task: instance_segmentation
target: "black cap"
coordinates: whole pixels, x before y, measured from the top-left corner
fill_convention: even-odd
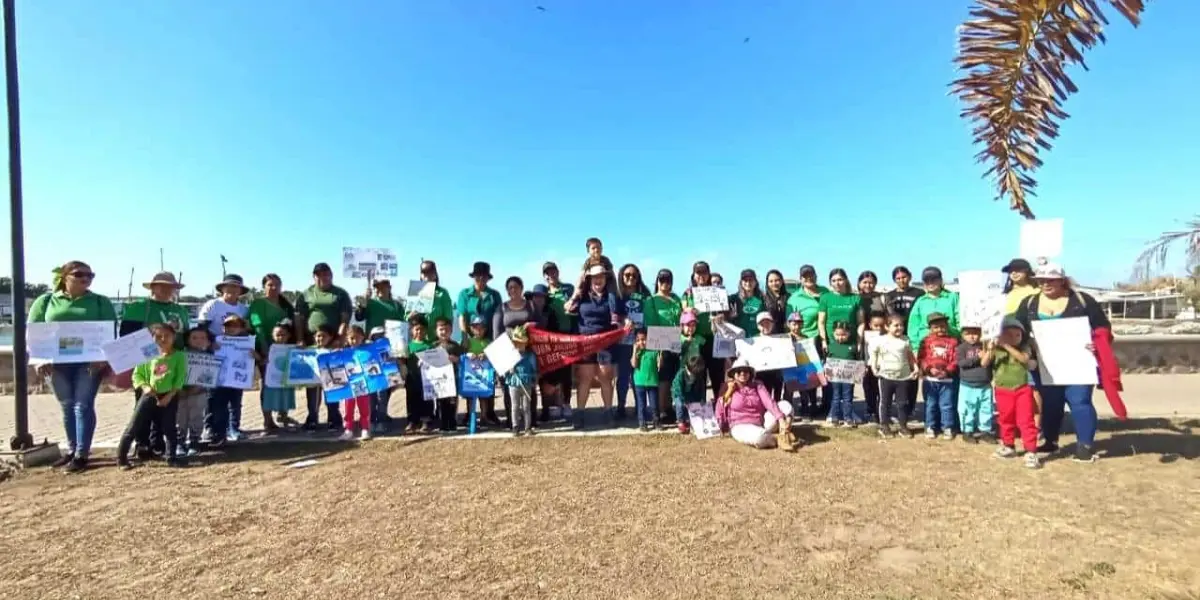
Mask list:
[[[473,278],[478,277],[484,277],[490,280],[492,277],[490,270],[490,264],[482,261],[478,261],[473,264],[473,269],[467,276]]]
[[[755,279],[756,281],[757,277],[756,272],[752,269],[743,269],[740,274],[740,280]]]
[[[1027,260],[1020,258],[1013,258],[1006,266],[1001,269],[1002,272],[1009,273],[1016,271],[1024,271],[1030,273],[1034,272],[1032,266]]]
[[[922,272],[922,281],[925,282],[942,281],[944,277],[939,267],[931,266],[925,268]]]
[[[542,271],[543,275],[551,269],[558,270],[558,266],[552,261],[546,261],[542,267]]]
[[[329,264],[324,262],[321,262],[314,265],[312,273],[313,275],[317,275],[323,273],[332,273],[332,270]]]
[[[803,278],[808,277],[816,278],[816,274],[815,267],[806,263],[805,265],[801,266],[799,270],[799,277],[803,279]]]
[[[936,312],[930,313],[927,317],[927,325],[932,325],[935,323],[948,321],[948,318],[943,313]]]

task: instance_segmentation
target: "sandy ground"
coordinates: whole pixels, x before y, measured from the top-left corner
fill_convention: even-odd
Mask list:
[[[702,441],[676,435],[459,441],[421,437],[343,445],[315,443],[235,446],[183,471],[152,465],[126,472],[104,467],[74,477],[39,469],[0,485],[1,598],[725,598],[1200,598],[1200,441],[1190,431],[1200,423],[1145,419],[1103,433],[1097,448],[1108,455],[1094,465],[1054,459],[1036,472],[989,456],[994,447],[922,439],[877,441],[869,430],[800,430],[807,444],[798,454],[752,450],[725,439]],[[286,469],[282,463],[318,452],[319,464],[306,469]]]

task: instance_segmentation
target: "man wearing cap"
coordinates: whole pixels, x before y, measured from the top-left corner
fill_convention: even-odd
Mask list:
[[[547,289],[547,304],[557,324],[557,331],[564,333],[574,332],[576,324],[574,315],[566,311],[566,303],[575,294],[575,288],[572,284],[561,281],[559,269],[555,262],[547,262],[543,263],[542,270]],[[561,404],[565,413],[569,413],[571,392],[574,386],[573,377],[573,367],[567,366],[546,374],[542,380],[558,387]]]
[[[907,333],[914,351],[919,350],[921,343],[929,333],[929,317],[936,312],[946,316],[950,337],[956,338],[960,337],[958,301],[960,296],[956,293],[945,289],[941,270],[934,265],[923,270],[922,277],[925,293],[914,301],[908,319]]]
[[[443,318],[453,323],[454,317],[454,307],[447,289],[440,285],[437,267],[434,261],[428,260],[423,260],[420,267],[420,280],[424,282],[432,282],[436,285],[430,311],[426,316],[427,325],[426,330],[426,343],[433,343],[436,339],[436,322]],[[406,319],[417,313],[410,312],[406,315]],[[461,330],[464,336],[467,330]]]
[[[149,291],[149,297],[137,299],[125,305],[121,318],[119,336],[125,336],[155,324],[164,323],[170,325],[176,333],[176,347],[182,349],[185,342],[190,316],[186,308],[175,302],[176,293],[185,286],[177,281],[173,273],[164,271],[156,274],[148,281],[143,283],[143,288]],[[161,455],[165,450],[163,432],[159,430],[158,423],[152,420],[150,426],[150,449],[137,448],[137,452],[141,454],[149,450]],[[135,387],[134,392],[135,406],[141,397],[141,390]]]
[[[464,288],[458,295],[457,304],[460,331],[465,332],[469,331],[470,320],[477,316],[483,319],[485,328],[488,334],[488,339],[494,339],[499,332],[492,331],[492,324],[495,312],[503,301],[498,291],[492,288],[488,284],[492,277],[489,263],[480,261],[474,263],[472,271],[467,275],[475,281],[471,287]]]
[[[336,327],[339,334],[344,336],[350,323],[353,304],[349,294],[343,289],[332,284],[333,271],[327,263],[322,262],[315,265],[312,272],[314,283],[296,298],[295,309],[297,317],[297,328],[305,337],[298,342],[305,345],[312,345],[315,341],[314,336],[320,327],[327,324]],[[320,387],[313,386],[305,388],[306,401],[308,413],[306,426],[311,427],[318,423],[318,413],[322,400]],[[326,404],[327,419],[331,428],[340,427],[340,408],[335,404]]]
[[[215,287],[218,296],[204,303],[199,312],[198,321],[209,330],[214,338],[223,334],[223,324],[226,317],[230,315],[235,315],[245,320],[248,314],[248,305],[241,303],[242,297],[249,291],[240,275],[228,274]]]

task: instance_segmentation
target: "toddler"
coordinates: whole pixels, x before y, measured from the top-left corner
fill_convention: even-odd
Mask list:
[[[854,427],[858,421],[853,409],[854,382],[830,382],[832,393],[832,401],[827,424],[831,426],[837,424],[845,428]],[[850,326],[847,322],[839,321],[834,323],[833,340],[828,343],[828,358],[855,361],[860,360],[859,345],[851,341]]]
[[[370,414],[371,394],[364,394],[343,401],[344,429],[339,439],[343,441],[349,441],[355,438],[354,429],[356,412],[357,412],[360,434],[359,439],[368,441],[371,437],[371,427]],[[355,325],[349,327],[346,333],[346,347],[353,349],[366,343],[366,334],[362,327]]]
[[[977,326],[963,326],[961,329],[962,341],[957,348],[957,366],[960,378],[958,402],[958,412],[960,429],[964,442],[977,443],[982,439],[990,442],[993,414],[995,409],[992,385],[992,375],[990,366],[982,364],[984,346],[981,340],[981,328]]]
[[[1038,430],[1035,420],[1036,409],[1032,386],[1028,383],[1029,373],[1037,365],[1030,357],[1026,348],[1024,327],[1014,319],[1005,321],[999,341],[987,346],[982,355],[982,364],[992,368],[992,382],[995,387],[995,400],[1002,446],[994,454],[1001,459],[1015,457],[1015,434],[1019,431],[1025,453],[1025,467],[1038,469],[1042,463],[1036,451],[1037,447]]]
[[[278,430],[279,426],[272,415],[277,414],[282,422],[291,422],[288,413],[296,408],[295,389],[291,387],[268,387],[264,379],[260,398],[265,430],[269,432]],[[293,331],[291,322],[283,318],[272,330],[272,339],[271,344],[292,344]],[[270,346],[268,344],[267,353],[262,359],[268,359]]]
[[[925,437],[935,440],[940,430],[944,440],[954,440],[954,422],[956,415],[954,408],[955,376],[957,369],[957,340],[949,335],[949,320],[944,314],[935,312],[927,316],[928,335],[920,342],[917,358],[923,376],[922,389],[925,406]]]
[[[209,389],[202,387],[185,385],[176,396],[176,419],[177,433],[180,437],[179,452],[193,458],[199,454],[199,446],[204,424],[204,416],[208,401]],[[188,352],[211,354],[213,338],[208,328],[198,324],[186,333],[186,347]]]
[[[632,378],[634,386],[635,405],[640,431],[647,432],[658,426],[657,418],[659,371],[662,364],[663,356],[661,352],[647,349],[647,330],[639,329],[635,334],[631,366],[633,370]]]
[[[892,436],[888,415],[894,405],[898,418],[898,429],[896,435],[911,438],[912,434],[908,429],[908,395],[911,389],[910,382],[918,378],[917,358],[905,333],[905,318],[899,315],[890,315],[887,322],[887,334],[872,343],[869,364],[879,381],[880,391],[879,418],[879,435],[885,439]]]
[[[513,413],[512,418],[514,436],[531,435],[536,433],[532,417],[532,392],[537,376],[537,358],[528,345],[529,339],[525,326],[519,326],[510,330],[510,339],[522,357],[504,379],[513,402]]]

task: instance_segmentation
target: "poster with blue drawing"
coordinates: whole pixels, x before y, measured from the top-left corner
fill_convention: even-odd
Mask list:
[[[490,397],[495,395],[496,373],[489,360],[485,358],[476,360],[463,355],[460,362],[459,392],[463,397],[472,398]]]
[[[326,403],[336,403],[366,394],[366,381],[361,367],[356,360],[353,349],[341,349],[318,354],[317,359],[321,383]]]
[[[298,348],[292,347],[288,353],[284,381],[284,385],[295,387],[308,387],[322,384],[317,358],[320,353],[318,349],[312,348]]]
[[[391,355],[391,345],[388,339],[381,339],[353,349],[354,358],[363,371],[367,393],[374,393],[382,391],[399,384],[401,380],[399,367]]]

